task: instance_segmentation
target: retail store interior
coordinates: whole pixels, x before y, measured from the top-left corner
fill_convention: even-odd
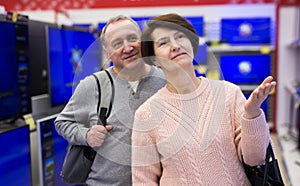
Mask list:
[[[99,70],[106,65],[102,50],[97,41],[103,27],[110,17],[121,14],[130,16],[137,22],[142,30],[149,19],[155,16],[167,13],[177,13],[187,18],[196,29],[200,40],[199,51],[194,60],[195,71],[197,75],[213,79],[223,79],[231,82],[239,86],[247,99],[251,93],[267,76],[272,75],[277,83],[276,90],[272,92],[261,106],[266,115],[276,156],[278,160],[285,185],[296,186],[300,184],[300,72],[300,0],[264,1],[207,0],[203,1],[178,1],[177,3],[165,1],[125,1],[119,0],[103,3],[94,0],[86,1],[72,0],[62,1],[49,0],[13,1],[5,0],[0,2],[0,67],[2,71],[0,75],[0,142],[1,146],[0,155],[0,184],[5,186],[22,185],[34,186],[53,185],[61,186],[68,185],[61,180],[60,173],[68,143],[55,131],[54,122],[57,115],[68,101],[80,80],[89,75]],[[82,65],[82,61],[89,61],[88,65]]]

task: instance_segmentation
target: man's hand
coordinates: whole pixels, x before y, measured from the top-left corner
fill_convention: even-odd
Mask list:
[[[105,126],[99,125],[93,125],[90,129],[87,134],[87,142],[89,146],[94,147],[98,147],[102,145],[105,139],[107,132],[111,130],[113,128],[112,125],[108,125],[104,127]]]

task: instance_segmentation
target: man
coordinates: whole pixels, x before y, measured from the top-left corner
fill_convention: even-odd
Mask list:
[[[131,136],[134,117],[135,112],[140,105],[162,87],[166,84],[162,71],[153,66],[146,65],[141,57],[140,46],[140,42],[141,32],[138,25],[131,18],[124,16],[118,16],[109,20],[106,26],[104,27],[100,37],[102,42],[106,58],[113,62],[113,66],[108,68],[109,73],[112,75],[115,87],[115,96],[111,114],[107,121],[108,124],[105,127],[101,125],[96,125],[98,119],[96,111],[98,94],[95,79],[88,77],[81,81],[67,105],[57,118],[55,124],[57,131],[61,135],[71,143],[81,145],[88,145],[94,148],[97,152],[91,171],[86,181],[86,185],[132,185],[131,176]]]

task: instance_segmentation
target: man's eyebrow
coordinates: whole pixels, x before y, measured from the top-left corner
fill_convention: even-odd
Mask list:
[[[115,42],[122,41],[122,39],[120,38],[116,38],[110,41],[111,44]]]

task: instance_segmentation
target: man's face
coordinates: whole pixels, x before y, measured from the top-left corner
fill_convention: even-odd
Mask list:
[[[120,21],[110,24],[107,28],[105,36],[105,54],[107,58],[111,60],[114,64],[115,68],[119,71],[125,67],[130,68],[132,65],[132,69],[135,65],[134,64],[138,62],[141,57],[140,48],[140,41],[141,33],[135,24],[134,24],[129,20],[120,20]]]

